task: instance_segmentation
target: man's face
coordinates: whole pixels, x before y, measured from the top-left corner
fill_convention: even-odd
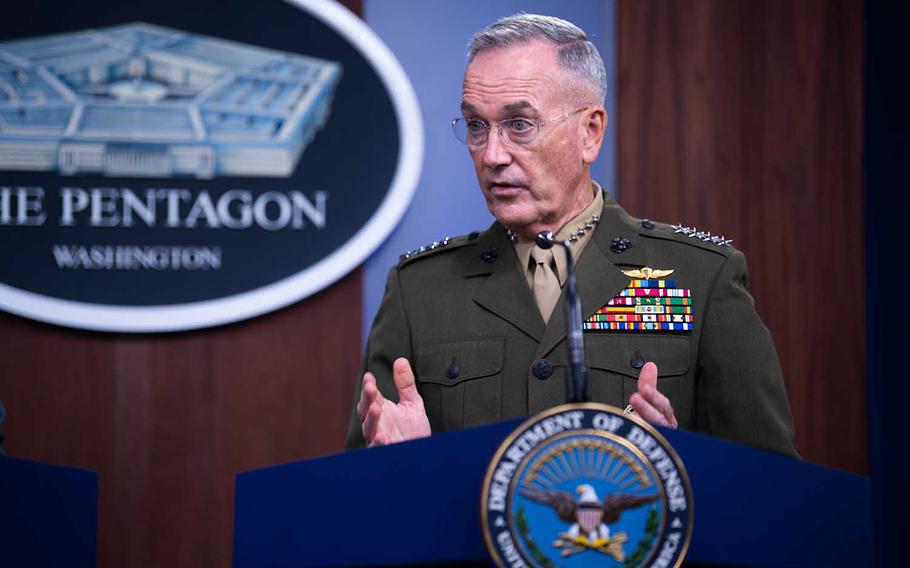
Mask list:
[[[527,147],[517,146],[500,137],[495,126],[491,128],[486,144],[470,150],[480,186],[490,211],[502,224],[526,236],[531,236],[542,230],[557,230],[590,202],[591,194],[587,169],[591,159],[590,128],[591,110],[585,110],[542,127],[534,143]],[[558,64],[556,46],[542,41],[488,51],[478,54],[464,72],[462,115],[492,123],[522,117],[544,123],[576,110],[587,102],[579,95],[578,79]],[[599,136],[593,154],[599,150]],[[599,105],[589,105],[601,109]]]

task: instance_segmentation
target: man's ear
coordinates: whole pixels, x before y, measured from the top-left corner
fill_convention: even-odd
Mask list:
[[[605,108],[601,105],[597,105],[583,113],[586,120],[582,125],[584,129],[583,136],[583,159],[586,164],[594,162],[598,155],[602,144],[607,125],[608,118]]]

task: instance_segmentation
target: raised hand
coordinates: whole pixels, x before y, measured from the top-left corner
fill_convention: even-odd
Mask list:
[[[631,395],[629,402],[633,407],[640,417],[652,423],[676,429],[679,426],[671,404],[667,397],[657,390],[657,384],[658,368],[653,362],[647,362],[642,369],[639,376],[637,392]]]
[[[393,379],[399,395],[399,402],[395,403],[385,398],[376,386],[375,376],[368,372],[364,374],[360,401],[357,405],[357,413],[362,422],[362,431],[364,439],[369,447],[394,443],[431,435],[431,431],[423,401],[416,387],[414,375],[408,360],[400,357],[393,362]]]

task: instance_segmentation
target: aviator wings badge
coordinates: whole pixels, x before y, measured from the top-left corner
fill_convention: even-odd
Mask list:
[[[653,269],[649,267],[643,267],[640,269],[624,270],[622,271],[625,275],[631,277],[629,278],[641,279],[662,278],[673,273],[673,269],[668,270],[660,269]]]

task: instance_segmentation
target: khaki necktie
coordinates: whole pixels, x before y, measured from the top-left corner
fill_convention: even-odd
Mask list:
[[[555,263],[552,249],[543,249],[535,246],[531,251],[531,258],[533,263],[533,293],[538,307],[545,322],[549,320],[561,294],[561,290],[558,278],[553,268]]]

